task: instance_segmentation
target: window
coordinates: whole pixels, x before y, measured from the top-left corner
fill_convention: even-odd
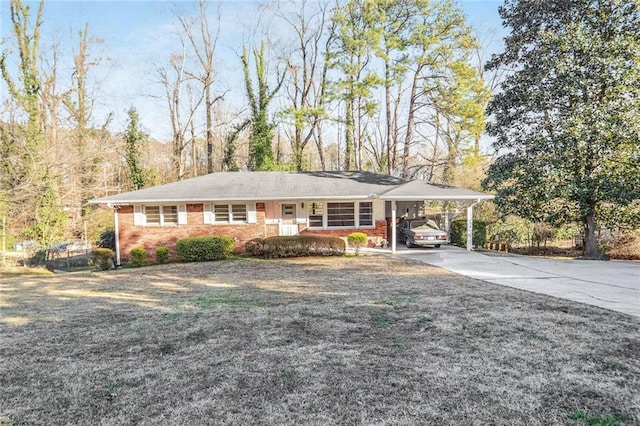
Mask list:
[[[354,203],[327,203],[327,227],[354,227],[355,225]]]
[[[340,202],[326,203],[326,210],[323,202],[312,202],[308,204],[307,211],[309,227],[316,228],[347,227],[356,228],[356,217],[358,218],[357,223],[357,227],[370,227],[374,225],[373,212],[373,202],[359,202],[356,211],[356,203],[352,202]]]
[[[323,227],[324,225],[323,223],[324,207],[323,203],[313,202],[309,203],[308,207],[309,227]]]
[[[144,209],[145,224],[150,225],[176,225],[179,223],[178,212],[178,207],[174,205],[175,206],[145,206]]]
[[[160,225],[161,223],[160,207],[158,206],[145,206],[145,210],[146,224],[151,225]]]
[[[163,224],[178,224],[178,211],[177,206],[163,206],[162,209],[162,220]]]
[[[225,204],[223,205],[215,205],[214,208],[214,221],[217,222],[228,222],[229,220],[229,206]]]
[[[247,220],[247,209],[246,205],[242,204],[236,204],[232,205],[232,212],[231,221],[234,222],[246,222]]]
[[[373,202],[360,202],[359,205],[359,227],[368,226],[373,226]]]
[[[247,222],[248,220],[247,206],[244,204],[215,204],[213,207],[213,215],[214,223]]]

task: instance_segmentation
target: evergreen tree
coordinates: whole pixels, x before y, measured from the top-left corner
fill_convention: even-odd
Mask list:
[[[497,191],[496,201],[506,213],[513,213],[532,220],[559,223],[574,220],[582,222],[585,235],[585,254],[587,258],[599,258],[601,254],[596,236],[599,211],[608,206],[626,206],[640,195],[640,0],[550,0],[545,2],[517,0],[507,0],[499,10],[505,25],[513,30],[505,40],[505,51],[493,57],[486,68],[510,67],[513,71],[502,84],[501,90],[488,105],[488,113],[494,117],[488,128],[489,134],[496,137],[495,148],[507,151],[490,167],[484,188]]]
[[[126,161],[128,166],[132,184],[134,189],[140,189],[144,187],[144,178],[143,171],[140,164],[141,150],[141,145],[145,142],[147,135],[139,129],[139,116],[135,108],[131,107],[128,111],[128,115],[129,119],[126,130],[124,134],[125,148],[125,153]]]

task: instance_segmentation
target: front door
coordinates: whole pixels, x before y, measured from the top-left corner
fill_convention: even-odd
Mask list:
[[[280,235],[285,236],[298,235],[298,230],[296,208],[296,204],[282,204],[281,209],[281,214]]]

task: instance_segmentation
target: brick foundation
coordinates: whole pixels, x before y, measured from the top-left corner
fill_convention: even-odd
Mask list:
[[[320,230],[304,229],[300,231],[300,235],[324,235],[341,237],[345,238],[350,234],[354,232],[361,232],[367,234],[369,240],[368,244],[370,248],[375,245],[374,241],[376,240],[380,241],[387,240],[387,221],[376,221],[375,228],[371,229],[342,229]]]

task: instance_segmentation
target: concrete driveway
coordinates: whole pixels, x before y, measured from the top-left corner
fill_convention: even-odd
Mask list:
[[[400,244],[396,255],[415,259],[431,265],[439,266],[460,274],[497,284],[593,305],[640,317],[640,262],[616,261],[561,260],[512,255],[489,255],[478,252],[469,252],[458,247],[446,246],[439,249],[428,249],[424,248],[408,249]]]

